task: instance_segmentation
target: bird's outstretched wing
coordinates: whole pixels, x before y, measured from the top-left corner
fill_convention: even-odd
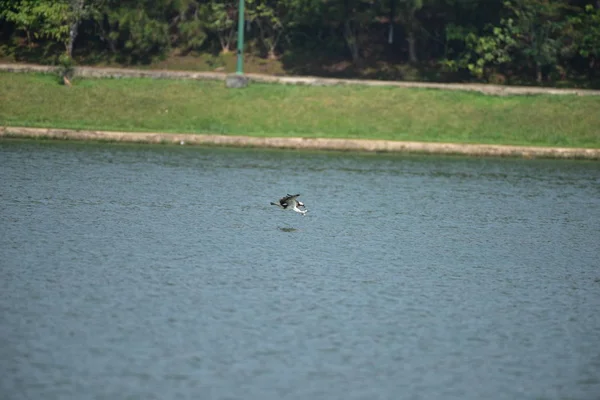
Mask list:
[[[287,195],[279,200],[280,204],[282,205],[287,204],[292,206],[293,207],[297,202],[296,198],[301,195],[299,194],[292,195],[288,194]]]

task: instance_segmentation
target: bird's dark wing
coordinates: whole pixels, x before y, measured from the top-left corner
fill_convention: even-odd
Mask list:
[[[293,207],[294,204],[296,204],[296,197],[297,197],[301,194],[297,194],[293,195],[287,194],[287,195],[279,200],[280,205],[285,208],[289,206],[290,204]]]
[[[290,195],[292,194],[287,194],[286,196],[281,199],[280,198],[280,202],[286,202],[299,196],[300,196],[300,194]]]

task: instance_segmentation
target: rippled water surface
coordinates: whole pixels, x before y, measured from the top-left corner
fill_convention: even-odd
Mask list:
[[[202,149],[186,147],[28,142],[0,140],[0,398],[6,399],[313,399],[600,399],[600,163],[580,161],[448,158],[249,150]],[[291,192],[299,192],[309,211],[306,217],[271,206],[269,202]]]

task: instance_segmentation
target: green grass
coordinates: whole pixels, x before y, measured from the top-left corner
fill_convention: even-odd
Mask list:
[[[600,96],[527,96],[495,97],[472,93],[435,90],[352,86],[318,87],[253,84],[242,90],[226,89],[223,82],[139,79],[76,79],[72,88],[59,85],[55,76],[45,75],[0,73],[0,125],[58,128],[185,133],[210,133],[258,136],[351,138],[405,140],[436,142],[504,144],[600,148]]]

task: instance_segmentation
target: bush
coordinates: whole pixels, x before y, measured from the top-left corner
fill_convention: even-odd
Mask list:
[[[58,76],[60,84],[65,84],[70,86],[70,82],[73,76],[75,71],[75,67],[74,62],[72,58],[66,55],[61,55],[58,60],[58,65],[56,69],[56,72]]]

